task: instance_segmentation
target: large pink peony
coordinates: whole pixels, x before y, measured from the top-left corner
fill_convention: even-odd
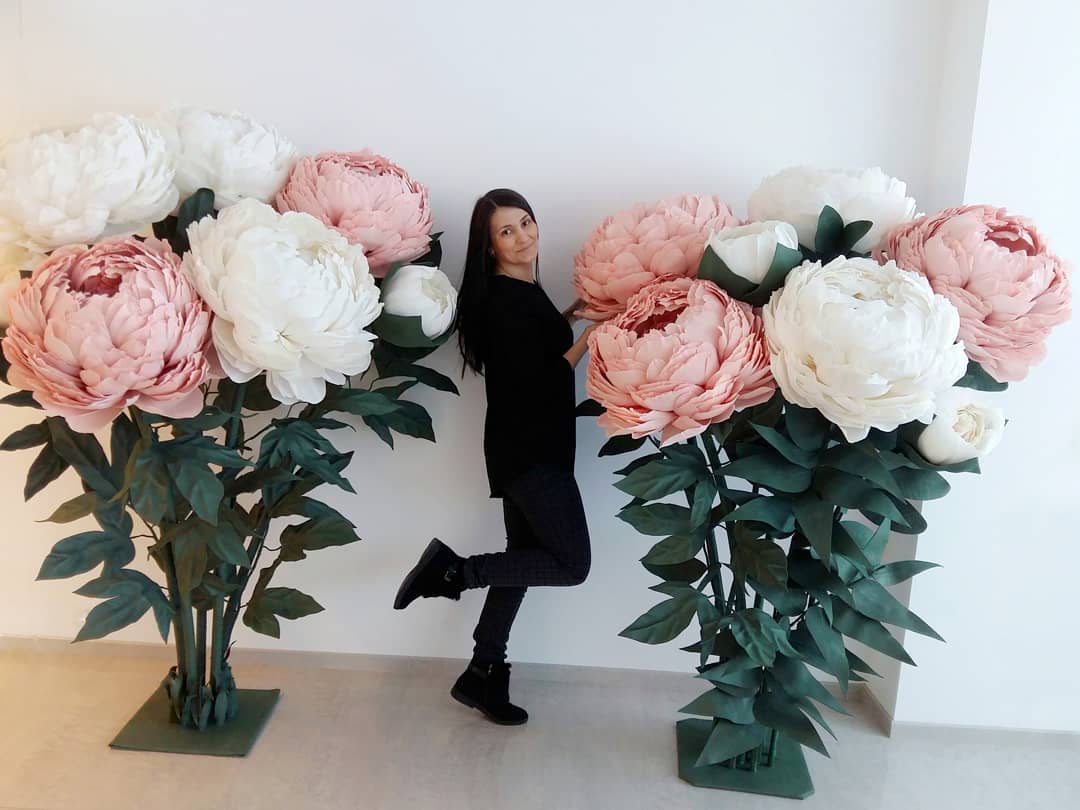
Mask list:
[[[48,414],[64,417],[74,430],[87,433],[107,425],[127,406],[134,405],[146,411],[171,417],[192,417],[202,409],[203,396],[199,386],[210,376],[210,311],[180,271],[180,260],[164,242],[123,237],[108,239],[90,247],[69,246],[58,249],[25,280],[11,300],[11,324],[3,341],[3,351],[10,364],[9,383],[30,391]]]
[[[1000,382],[1024,380],[1030,367],[1045,357],[1045,341],[1052,328],[1070,318],[1070,288],[1067,264],[1048,250],[1043,238],[1030,221],[992,206],[976,205],[945,210],[933,216],[925,216],[891,230],[884,249],[899,267],[926,275],[934,291],[948,298],[958,309],[961,319],[960,334],[968,355]]]
[[[591,356],[587,374],[587,394],[608,409],[598,420],[609,436],[629,434],[637,438],[661,431],[663,446],[699,434],[712,423],[728,419],[735,410],[768,401],[775,389],[762,321],[749,305],[735,300],[711,282],[681,278],[648,285],[629,300],[624,314],[598,328],[589,338]]]
[[[645,286],[656,281],[695,276],[710,232],[741,224],[730,208],[717,197],[687,195],[668,197],[650,207],[641,205],[607,218],[592,232],[575,258],[575,289],[586,305],[579,313],[586,318],[597,321],[607,320],[624,311],[629,299]]]
[[[380,155],[367,150],[359,152],[325,152],[313,157],[304,157],[295,164],[284,187],[274,200],[278,212],[301,211],[312,215],[344,235],[350,243],[362,245],[372,274],[381,278],[393,263],[410,261],[423,255],[429,247],[432,222],[427,186],[411,179],[404,169]]]

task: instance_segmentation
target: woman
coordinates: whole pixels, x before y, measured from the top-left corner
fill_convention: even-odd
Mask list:
[[[538,284],[538,228],[531,206],[518,192],[497,188],[482,196],[474,206],[456,323],[464,364],[484,376],[488,404],[484,437],[484,453],[492,497],[502,497],[507,541],[507,551],[461,558],[435,538],[399,588],[394,607],[401,610],[418,597],[459,598],[463,588],[490,588],[473,636],[475,643],[472,661],[450,692],[455,699],[479,710],[495,723],[515,725],[527,722],[528,713],[508,701],[510,665],[505,662],[509,632],[528,586],[572,586],[585,581],[590,565],[589,537],[581,498],[573,473],[575,446],[574,368],[586,352],[588,336],[597,325],[590,325],[576,342],[569,322],[576,304],[561,314]]]

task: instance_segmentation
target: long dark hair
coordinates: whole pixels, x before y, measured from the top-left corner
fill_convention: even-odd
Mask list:
[[[490,277],[496,272],[496,260],[491,251],[490,220],[497,207],[512,207],[524,210],[536,222],[532,207],[523,196],[510,189],[500,188],[489,191],[476,201],[472,214],[463,277],[458,295],[455,325],[457,330],[459,346],[465,366],[471,368],[477,373],[483,374],[485,348],[484,344],[485,314],[488,302]],[[540,263],[537,257],[537,272]]]

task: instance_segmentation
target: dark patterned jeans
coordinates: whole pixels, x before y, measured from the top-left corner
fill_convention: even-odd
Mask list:
[[[591,561],[590,542],[582,500],[576,481],[570,472],[549,466],[540,466],[528,470],[506,487],[503,502],[507,551],[468,557],[463,570],[466,588],[488,587],[489,591],[474,634],[474,658],[487,664],[505,661],[507,642],[511,628],[527,588],[531,586],[571,586],[581,584],[588,574]]]

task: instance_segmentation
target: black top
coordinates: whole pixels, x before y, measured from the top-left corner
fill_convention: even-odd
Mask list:
[[[484,451],[492,497],[501,497],[505,486],[531,467],[546,463],[573,472],[575,448],[575,393],[574,370],[564,356],[574,343],[572,328],[539,285],[502,275],[495,275],[490,279],[484,355],[484,368],[487,402],[484,441]]]

